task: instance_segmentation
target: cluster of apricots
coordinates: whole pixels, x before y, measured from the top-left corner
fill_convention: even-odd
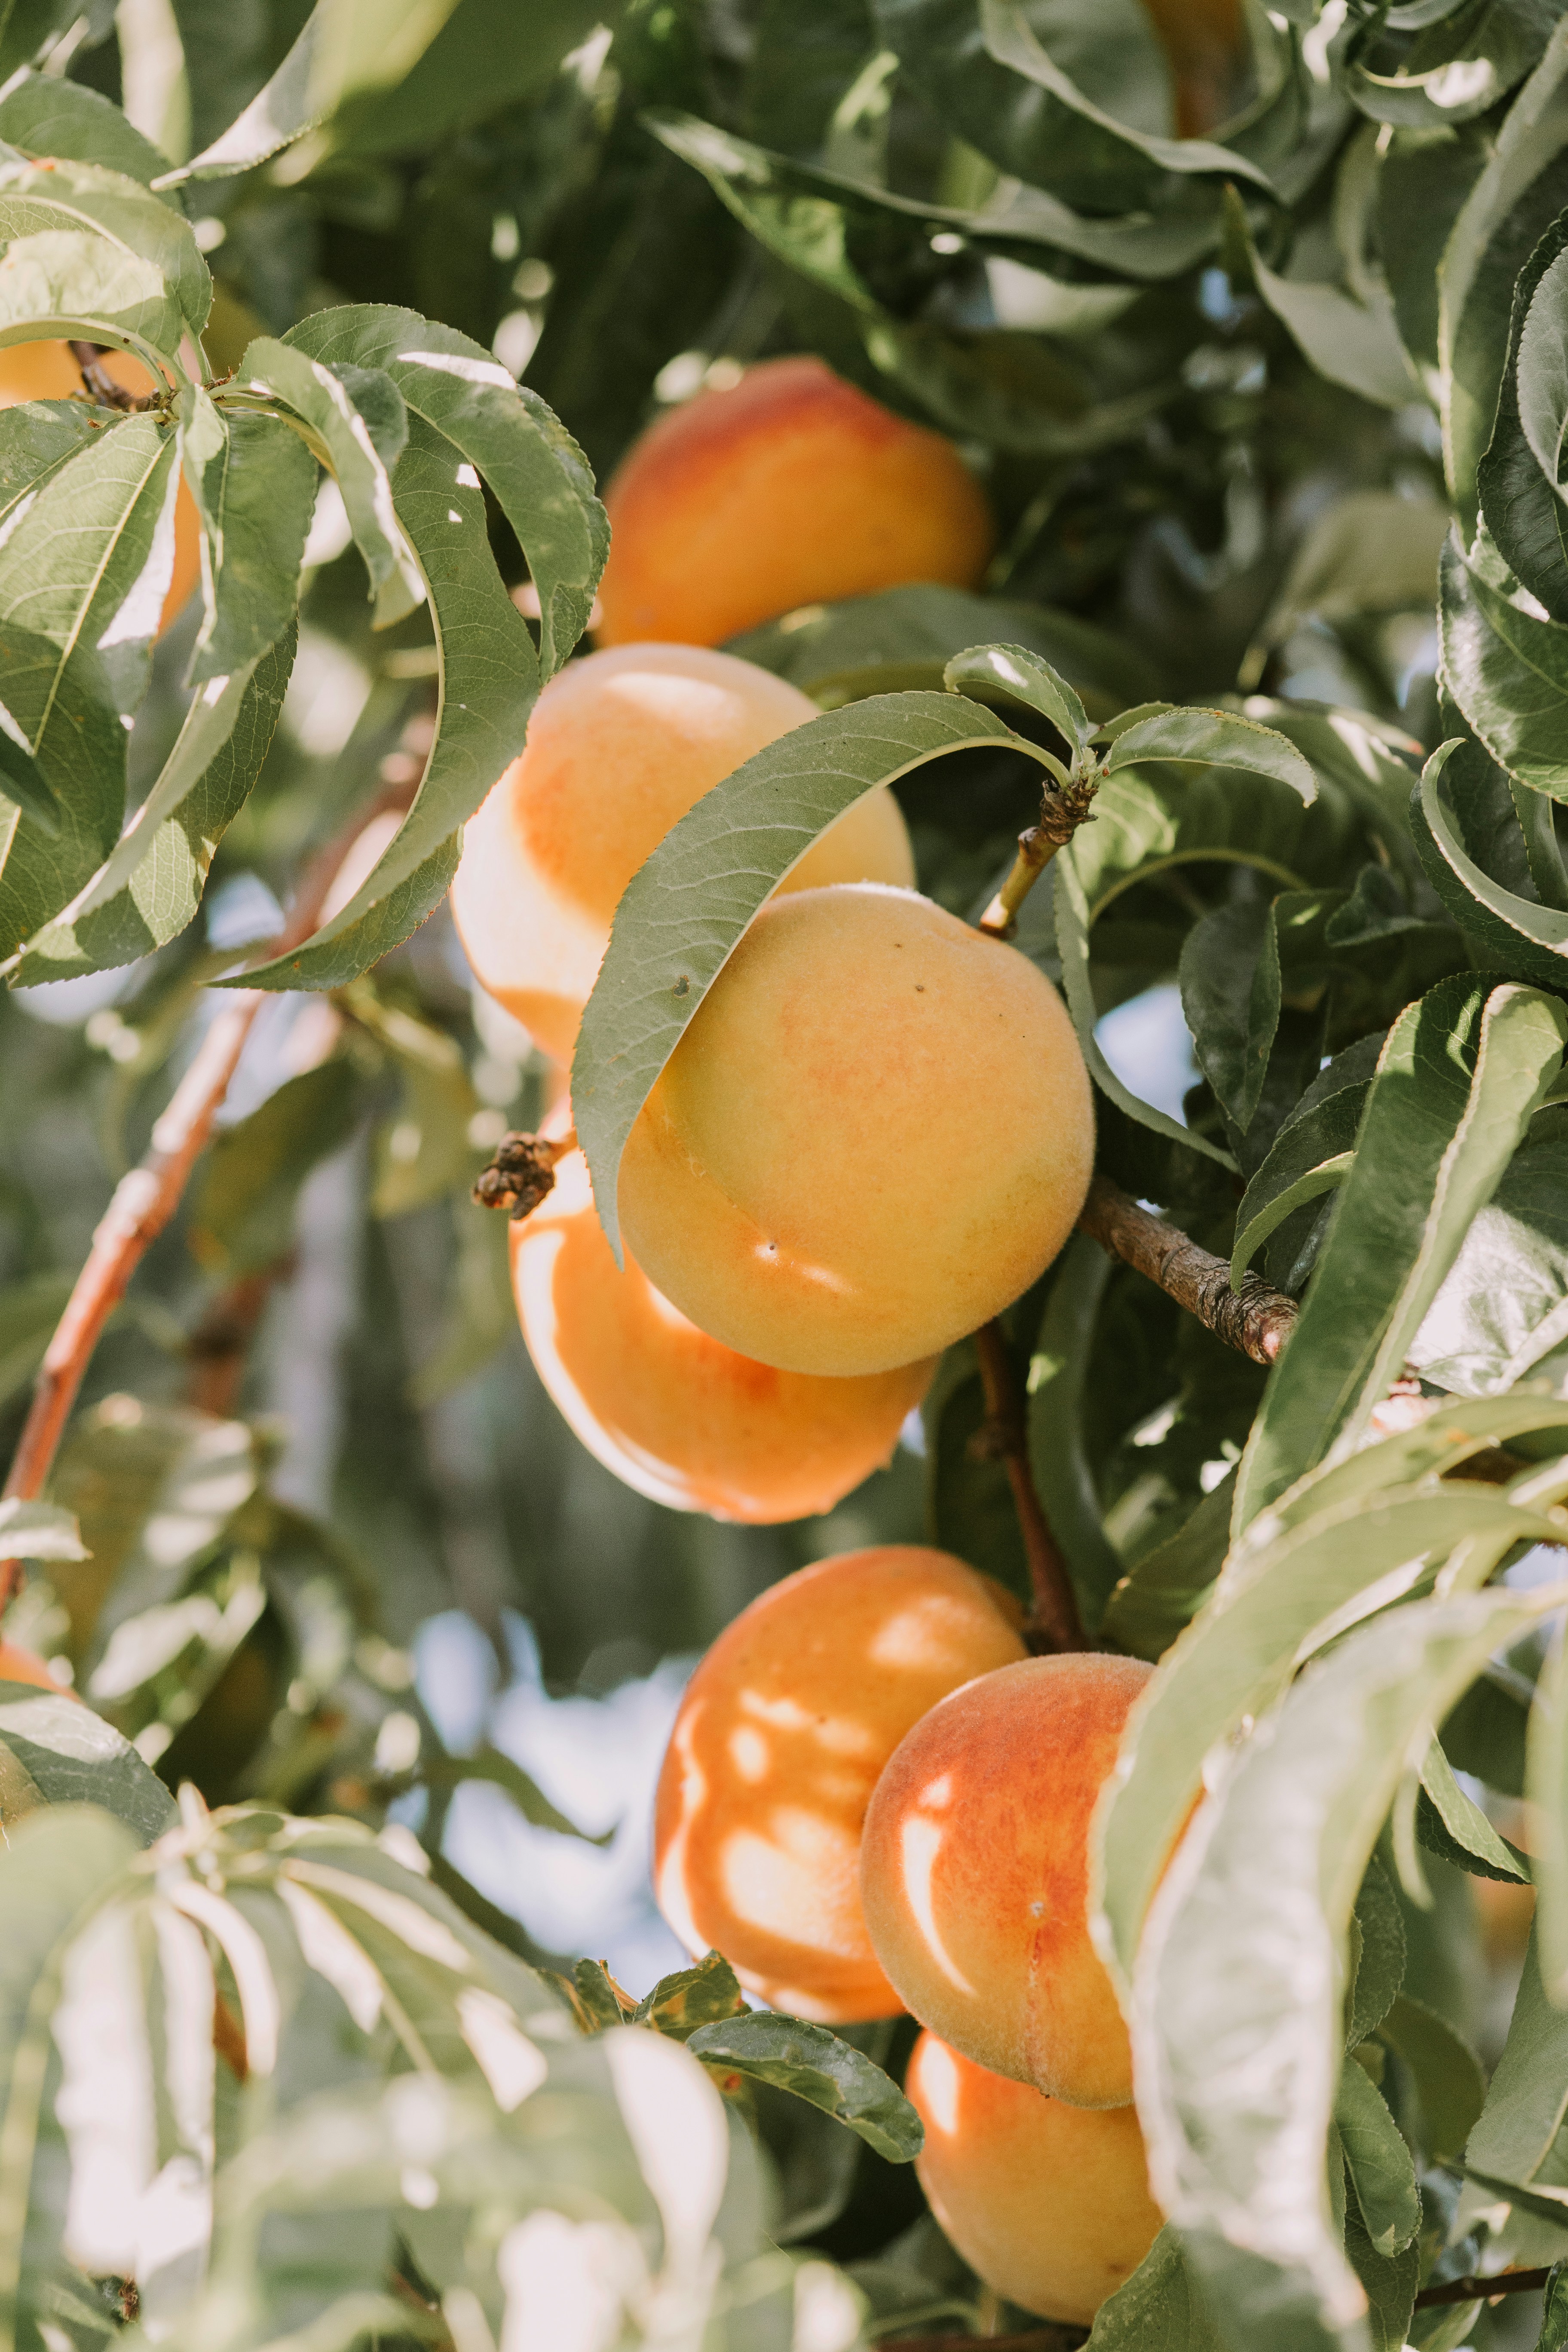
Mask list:
[[[1159,2227],[1132,2098],[1130,2042],[1112,1984],[1090,1941],[1087,1913],[1089,1822],[1148,1665],[1110,1654],[1027,1655],[1012,1596],[950,1555],[920,1547],[885,1547],[829,1558],[773,1585],[725,1630],[698,1666],[679,1713],[658,1787],[655,1885],[666,1918],[693,1953],[718,1948],[747,1988],[783,2011],[834,2025],[910,2012],[921,2024],[905,2082],[927,2134],[917,2167],[933,2212],[960,2252],[994,2290],[1044,2318],[1083,2325],[1144,2257]]]
[[[618,1183],[625,1269],[601,1232],[582,1155],[562,1160],[552,1197],[512,1230],[513,1283],[525,1339],[546,1387],[584,1444],[634,1487],[666,1504],[759,1524],[825,1512],[888,1458],[942,1351],[1019,1296],[1061,1248],[1080,1208],[1093,1154],[1089,1087],[1071,1025],[1055,991],[1030,961],[918,895],[910,838],[887,788],[870,791],[823,834],[780,883],[693,1016],[628,1139]],[[984,495],[955,448],[805,358],[771,361],[668,413],[636,444],[605,490],[613,536],[594,652],[571,663],[541,694],[524,748],[468,826],[451,898],[475,975],[558,1065],[568,1065],[623,891],[647,858],[700,797],[816,710],[795,687],[719,648],[720,640],[797,605],[923,580],[973,587],[994,539]]]

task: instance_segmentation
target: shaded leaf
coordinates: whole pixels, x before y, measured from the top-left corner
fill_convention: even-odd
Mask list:
[[[1418,1811],[1417,1832],[1423,1842],[1474,1874],[1529,1885],[1531,1873],[1522,1868],[1480,1810],[1458,1783],[1439,1742],[1433,1742],[1421,1770],[1423,1801]]]
[[[1556,621],[1568,620],[1568,515],[1564,511],[1555,465],[1545,472],[1521,417],[1520,372],[1523,340],[1536,293],[1568,248],[1568,225],[1561,216],[1547,230],[1527,259],[1514,286],[1506,358],[1489,442],[1478,467],[1477,486],[1488,530],[1505,562]]]
[[[1344,2043],[1347,2055],[1378,2030],[1397,2002],[1407,1970],[1407,1942],[1398,1899],[1388,1876],[1375,1858],[1369,1864],[1356,1896],[1351,1928],[1353,1977],[1347,2006]]]
[[[662,1978],[638,2005],[632,2021],[654,2026],[660,2032],[685,2040],[700,2027],[745,2013],[746,2004],[731,1967],[716,1952],[710,1952],[692,1967]]]
[[[1479,745],[1455,739],[1440,747],[1428,761],[1413,802],[1415,840],[1429,877],[1451,915],[1500,965],[1544,985],[1560,987],[1568,982],[1568,918],[1497,880],[1471,852],[1467,836],[1476,831],[1494,769]]]
[[[120,1732],[75,1697],[26,1689],[23,1685],[0,1685],[0,1748],[22,1767],[46,1805],[89,1804],[101,1809],[133,1832],[141,1845],[150,1845],[174,1823],[177,1811],[167,1789]],[[14,1820],[16,1810],[0,1787],[0,1811]]]
[[[239,373],[247,388],[284,403],[308,425],[338,483],[374,591],[379,591],[405,562],[403,537],[395,510],[390,475],[406,443],[406,416],[399,392],[384,372],[333,367],[271,337],[261,337],[247,348]]]
[[[1234,1496],[1234,1471],[1199,1501],[1175,1531],[1142,1556],[1116,1585],[1106,1610],[1102,1631],[1120,1647],[1151,1661],[1158,1661],[1191,1620],[1219,1573],[1227,1549]]]
[[[1112,1267],[1106,1254],[1085,1236],[1073,1236],[1058,1260],[1029,1365],[1027,1380],[1027,1426],[1030,1465],[1049,1525],[1066,1558],[1086,1626],[1110,1625],[1107,1609],[1121,1572],[1121,1559],[1104,1532],[1100,1504],[1087,1445],[1085,1426],[1089,1401],[1089,1359],[1099,1307]]]
[[[311,1169],[346,1141],[357,1119],[361,1102],[361,1082],[352,1062],[337,1057],[285,1081],[252,1114],[221,1130],[209,1152],[192,1202],[192,1246],[205,1264],[229,1276],[278,1263],[293,1246],[295,1208],[300,1188]]]
[[[1415,2237],[1421,2221],[1421,2205],[1413,2159],[1384,2098],[1353,2057],[1344,2059],[1332,2114],[1364,2224],[1375,2252],[1386,2257],[1403,2251]]]
[[[1367,286],[1372,301],[1361,300],[1339,285],[1283,276],[1266,266],[1252,241],[1238,198],[1227,193],[1227,208],[1234,232],[1244,246],[1259,294],[1317,373],[1380,406],[1402,409],[1418,396],[1419,385],[1400,339],[1391,299],[1381,286]]]
[[[837,2117],[890,2163],[909,2162],[918,2154],[924,2135],[915,2110],[889,2077],[868,2056],[825,2028],[786,2017],[752,2012],[744,2017],[701,2026],[688,2038],[687,2048],[711,2065],[731,2068],[782,2088]]]
[[[1568,1811],[1564,1792],[1568,1786],[1568,1672],[1563,1628],[1559,1626],[1537,1687],[1529,1719],[1526,1762],[1526,1792],[1532,1811],[1533,1875],[1538,1888],[1535,1954],[1546,1994],[1559,2008],[1568,2008]]]
[[[1257,900],[1218,908],[1201,918],[1189,932],[1182,950],[1180,971],[1183,1010],[1199,1066],[1235,1128],[1245,1135],[1258,1107],[1279,1024],[1281,1001],[1279,950],[1272,905]]]
[[[1118,731],[1104,762],[1109,774],[1144,761],[1165,761],[1244,771],[1289,787],[1307,804],[1315,799],[1318,786],[1310,765],[1289,738],[1254,719],[1229,712],[1179,707],[1167,709]]]
[[[1377,2029],[1379,2037],[1395,2051],[1413,2074],[1431,2143],[1431,2153],[1440,2160],[1452,2160],[1460,2153],[1483,2105],[1487,2087],[1485,2072],[1474,2052],[1450,2023],[1427,2006],[1402,1991]]]
[[[1468,2169],[1521,2186],[1531,2184],[1545,2161],[1568,2111],[1568,2018],[1549,2001],[1542,1982],[1538,1954],[1538,1931],[1533,1926],[1504,2047],[1494,2070],[1482,2109],[1464,2148]]]
[[[86,290],[84,272],[107,288],[118,283],[121,296],[104,315],[121,334],[133,338],[170,366],[179,370],[182,336],[199,337],[206,323],[212,292],[210,275],[185,216],[130,177],[97,163],[54,157],[46,163],[0,158],[0,240],[5,241],[7,276],[17,267],[24,285],[37,269],[62,293]],[[96,311],[47,304],[33,315],[91,320]],[[27,315],[16,308],[21,286],[10,291],[6,308],[13,318]]]
[[[1440,635],[1445,680],[1475,733],[1496,760],[1521,781],[1556,798],[1568,798],[1568,764],[1563,751],[1568,710],[1568,628],[1524,609],[1450,541],[1441,563]]]
[[[1086,2352],[1219,2352],[1220,2340],[1202,2307],[1192,2273],[1183,2259],[1179,2233],[1166,2223],[1137,2270],[1100,2305],[1087,2340]]]

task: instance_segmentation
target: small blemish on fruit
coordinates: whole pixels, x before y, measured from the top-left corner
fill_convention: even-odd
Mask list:
[[[924,985],[921,983],[915,983],[915,992],[925,992]]]
[[[1044,1908],[1043,1901],[1035,1901],[1030,1906],[1031,1916],[1043,1916]]]
[[[676,997],[683,997],[689,992],[689,978],[686,975],[680,975],[675,982],[673,992]]]

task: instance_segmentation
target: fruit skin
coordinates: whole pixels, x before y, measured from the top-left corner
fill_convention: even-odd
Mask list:
[[[865,1809],[881,1769],[909,1727],[946,1691],[1022,1656],[1018,1606],[1004,1590],[948,1554],[922,1547],[887,1546],[840,1555],[799,1571],[763,1593],[719,1637],[698,1666],[678,1716],[657,1788],[654,1885],[665,1917],[695,1955],[716,1947],[746,1986],[785,2011],[831,2024],[895,2014],[901,2004],[875,1960],[860,1910],[857,1862]]]
[[[0,1640],[0,1683],[26,1684],[37,1686],[57,1695],[68,1695],[51,1675],[44,1660],[33,1653],[18,1645]]]
[[[1114,2107],[1131,2098],[1131,2061],[1126,2027],[1109,1976],[1090,1944],[1087,1914],[1089,1825],[1099,1794],[1115,1762],[1124,1721],[1153,1669],[1141,1660],[1085,1654],[1033,1658],[1004,1668],[947,1697],[915,1726],[890,1758],[868,1809],[862,1851],[862,1902],[876,1956],[910,2011],[975,2063],[1085,2108]]]
[[[1130,2105],[1100,2112],[1073,2106],[979,2066],[926,2031],[916,2040],[904,2085],[925,2126],[926,2138],[915,2168],[932,2210],[949,2240],[983,2281],[1008,2301],[1046,2319],[1085,2326],[1147,2254],[1163,2218],[1149,2195],[1144,2145],[1135,2112]]]
[[[941,1351],[1019,1297],[1054,1258],[1077,1222],[1091,1171],[1094,1130],[1089,1083],[1070,1022],[1053,987],[1029,961],[908,890],[843,885],[773,900],[760,913],[697,1012],[632,1129],[622,1161],[618,1203],[626,1241],[652,1281],[694,1321],[739,1352],[787,1370],[845,1375],[879,1371]]]
[[[557,1164],[554,1190],[532,1214],[510,1226],[510,1269],[521,1327],[532,1360],[551,1397],[584,1444],[625,1483],[664,1506],[752,1524],[770,1524],[826,1511],[890,1457],[906,1414],[921,1402],[935,1368],[930,1360],[854,1381],[778,1371],[738,1355],[700,1330],[663,1299],[630,1257],[619,1271],[596,1214],[585,1160],[576,1150]]]
[[[545,687],[531,719],[527,743],[466,828],[464,852],[452,889],[452,909],[470,965],[483,984],[558,1061],[570,1061],[581,1014],[605,952],[616,908],[634,873],[699,798],[766,745],[818,713],[798,688],[735,656],[687,646],[638,645],[596,653],[572,663]],[[784,892],[861,877],[906,884],[915,877],[909,836],[894,797],[884,787],[865,796],[817,841],[779,887]]]
[[[711,646],[803,604],[831,602],[917,581],[977,586],[994,551],[994,528],[984,493],[949,440],[896,415],[847,383],[815,356],[771,360],[750,369],[733,389],[704,391],[650,425],[622,460],[604,493],[613,537],[600,590],[599,645],[658,638]]]
[[[49,340],[0,348],[0,408],[37,400],[60,400],[84,392],[81,373],[66,340]],[[195,506],[187,484],[182,479],[176,495],[174,568],[161,613],[158,632],[160,637],[172,625],[201,577],[201,530]],[[140,395],[153,389],[154,380],[140,363],[118,350],[100,353],[101,363],[117,383]]]

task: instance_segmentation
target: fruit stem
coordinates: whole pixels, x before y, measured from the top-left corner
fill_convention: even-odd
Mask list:
[[[477,1206],[505,1211],[512,1222],[521,1222],[542,1202],[554,1187],[554,1169],[561,1160],[578,1147],[575,1130],[572,1129],[554,1139],[516,1129],[503,1135],[491,1160],[473,1185],[471,1198]]]
[[[1007,940],[1015,934],[1018,909],[1058,850],[1069,842],[1080,824],[1092,821],[1091,804],[1100,780],[1098,771],[1087,776],[1065,777],[1060,783],[1047,780],[1043,789],[1041,818],[1018,836],[1018,848],[1013,869],[981,917],[977,928],[987,936]]]
[[[172,1217],[210,1132],[267,992],[252,990],[232,992],[156,1123],[147,1156],[117,1186],[40,1366],[27,1417],[4,1488],[4,1497],[32,1500],[41,1494],[87,1368],[101,1333],[143,1255]],[[335,877],[367,824],[412,801],[413,788],[402,784],[384,791],[313,858],[302,877],[284,930],[266,947],[268,954],[286,953],[315,931]],[[21,1580],[21,1562],[0,1559],[0,1613],[7,1607]]]
[[[985,1400],[991,1445],[1006,1470],[1030,1571],[1033,1602],[1025,1625],[1025,1638],[1036,1654],[1085,1650],[1089,1646],[1079,1618],[1076,1595],[1066,1563],[1050,1528],[1035,1484],[1029,1454],[1024,1393],[1000,1323],[993,1318],[973,1334]]]
[[[1184,1233],[1140,1205],[1106,1177],[1097,1174],[1092,1180],[1078,1226],[1108,1252],[1150,1279],[1223,1340],[1267,1368],[1274,1364],[1300,1314],[1296,1302],[1247,1270],[1237,1291],[1232,1288],[1229,1264],[1200,1247]]]

